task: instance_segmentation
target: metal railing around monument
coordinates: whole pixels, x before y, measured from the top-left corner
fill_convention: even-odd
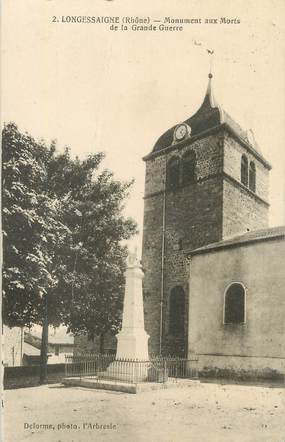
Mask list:
[[[90,353],[75,355],[67,355],[65,359],[65,377],[93,378],[98,380],[109,379],[115,382],[124,379],[124,382],[132,383],[145,382],[157,382],[164,383],[168,381],[176,381],[179,379],[198,379],[198,359],[193,357],[191,359],[175,357],[154,356],[147,361],[132,359],[116,359],[114,355],[106,355]],[[125,373],[129,373],[127,379]]]
[[[111,355],[109,354],[105,355],[92,353],[83,353],[85,354],[71,355],[65,355],[65,377],[75,377],[96,376],[97,373],[104,372],[107,368],[115,359],[115,355]]]

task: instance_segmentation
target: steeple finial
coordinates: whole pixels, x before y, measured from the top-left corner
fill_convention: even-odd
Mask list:
[[[213,59],[214,50],[207,49],[208,54],[210,58],[209,61],[209,72],[208,77],[209,79],[205,98],[208,97],[211,107],[216,107],[214,98],[212,90],[212,81],[211,81],[213,77],[212,71]]]
[[[212,82],[213,74],[210,72],[208,75],[208,77],[209,79],[207,88],[206,93],[205,99],[208,98],[210,103],[211,107],[216,107],[215,100],[213,95],[212,86]]]

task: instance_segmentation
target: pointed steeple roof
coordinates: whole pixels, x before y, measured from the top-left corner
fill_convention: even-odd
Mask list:
[[[216,101],[213,94],[213,90],[212,81],[213,76],[211,73],[207,76],[209,78],[205,96],[203,101],[200,107],[196,113],[184,122],[191,127],[191,134],[196,135],[206,130],[216,126],[223,123],[223,113],[221,108]]]
[[[222,120],[221,116],[222,112],[219,107],[214,98],[213,94],[212,81],[213,76],[210,72],[209,76],[208,84],[203,102],[197,112],[192,116],[183,122],[187,124],[191,127],[191,136],[197,135],[206,130],[214,127],[221,124]],[[159,151],[171,145],[173,141],[174,130],[177,126],[177,124],[164,133],[157,141],[155,145],[153,150],[154,152]]]
[[[204,100],[201,106],[202,107],[208,105],[212,108],[218,107],[218,106],[215,101],[213,93],[212,80],[213,76],[211,72],[210,74],[209,72],[208,79],[209,77],[208,84]]]
[[[208,78],[209,78],[205,96],[203,101],[200,107],[194,115],[184,121],[191,129],[191,138],[195,136],[199,135],[208,130],[220,126],[225,123],[236,135],[260,154],[257,145],[253,146],[248,137],[247,132],[242,129],[221,107],[215,100],[213,92],[213,77],[212,73],[209,73]],[[163,133],[157,141],[153,149],[153,152],[158,152],[172,145],[173,145],[174,135],[175,129],[179,123]]]

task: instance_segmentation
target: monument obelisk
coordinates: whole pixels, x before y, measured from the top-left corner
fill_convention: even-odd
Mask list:
[[[125,291],[123,308],[122,329],[116,336],[117,340],[117,346],[116,359],[107,369],[108,374],[121,380],[130,380],[135,378],[138,382],[146,379],[149,366],[148,341],[149,337],[144,328],[144,315],[143,304],[142,281],[144,276],[141,265],[137,257],[137,250],[133,253],[129,253],[127,261],[127,268],[125,274]],[[127,361],[126,365],[123,361]]]

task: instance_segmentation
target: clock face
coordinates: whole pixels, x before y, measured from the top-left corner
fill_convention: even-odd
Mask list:
[[[175,131],[175,136],[177,140],[182,140],[185,136],[187,132],[187,128],[185,124],[181,124],[183,125],[178,126]]]

